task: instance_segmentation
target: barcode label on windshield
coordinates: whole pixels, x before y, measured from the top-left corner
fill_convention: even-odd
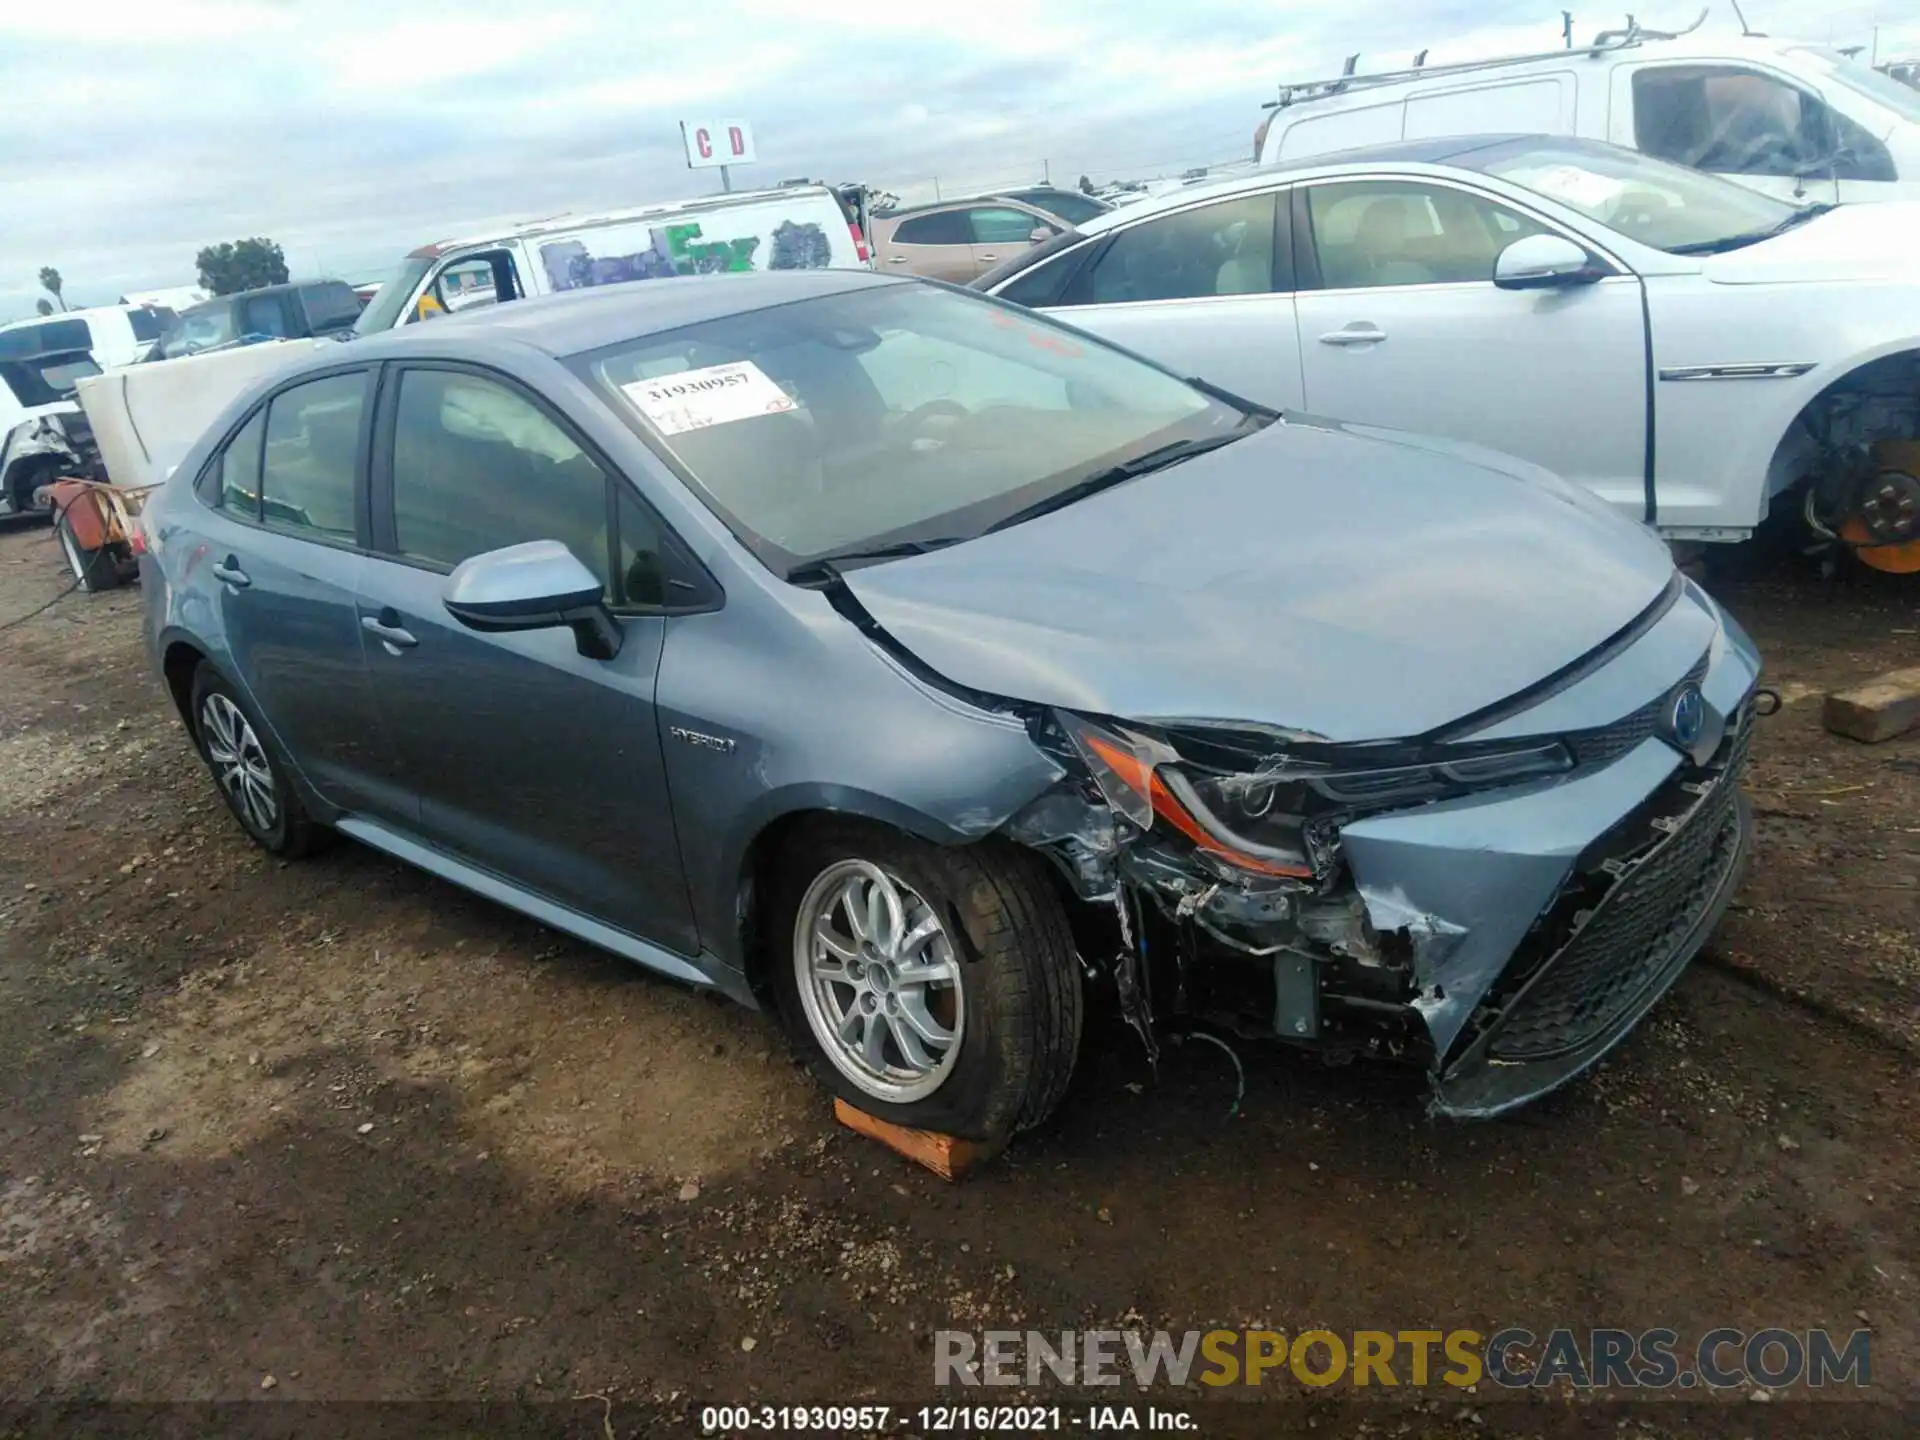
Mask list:
[[[623,384],[622,390],[663,434],[670,435],[761,416],[795,411],[798,404],[753,363],[744,360]]]

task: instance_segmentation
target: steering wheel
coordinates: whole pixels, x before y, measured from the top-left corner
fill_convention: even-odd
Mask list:
[[[971,411],[951,399],[939,398],[924,403],[904,414],[889,420],[888,428],[895,432],[916,436],[931,421],[943,418],[959,422],[971,417]]]

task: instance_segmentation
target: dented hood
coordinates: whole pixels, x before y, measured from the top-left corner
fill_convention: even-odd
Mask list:
[[[1007,697],[1137,720],[1209,719],[1281,725],[1344,742],[1421,734],[1503,699],[1577,660],[1628,624],[1660,595],[1673,573],[1667,549],[1647,530],[1608,511],[1599,500],[1538,470],[1472,448],[1291,418],[1243,441],[1097,494],[1064,509],[941,551],[852,570],[844,582],[881,627],[928,666],[961,685]]]

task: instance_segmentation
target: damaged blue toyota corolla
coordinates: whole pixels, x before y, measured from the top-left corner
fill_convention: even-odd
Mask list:
[[[297,360],[228,411],[145,512],[149,641],[169,689],[240,824],[269,851],[294,855],[332,828],[676,978],[776,1007],[827,1086],[882,1119],[991,1140],[1046,1117],[1069,1087],[1088,987],[1109,985],[1145,1042],[1198,1024],[1424,1067],[1441,1112],[1487,1116],[1545,1093],[1595,1061],[1664,993],[1720,916],[1739,877],[1751,824],[1739,792],[1760,667],[1753,645],[1647,533],[1548,475],[1482,452],[1264,411],[1044,319],[947,288],[853,272],[678,280],[499,305]]]

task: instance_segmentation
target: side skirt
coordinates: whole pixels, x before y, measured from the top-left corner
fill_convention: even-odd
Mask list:
[[[333,823],[340,833],[472,892],[662,975],[702,988],[715,988],[751,1007],[758,1008],[745,983],[715,956],[703,955],[697,962],[614,928],[529,891],[489,871],[479,869],[377,822],[358,816],[343,816]]]

